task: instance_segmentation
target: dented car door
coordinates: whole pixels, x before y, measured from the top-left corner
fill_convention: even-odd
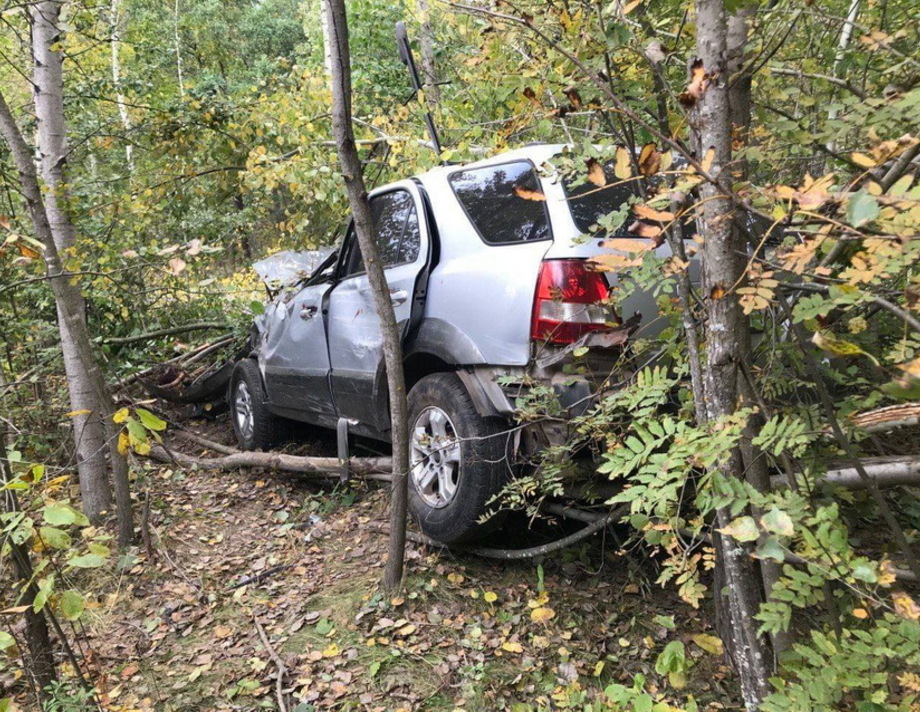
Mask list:
[[[328,334],[333,398],[339,416],[354,419],[381,431],[386,429],[387,421],[381,326],[375,310],[369,282],[353,230],[349,230],[343,250],[338,283],[330,294],[328,312]],[[370,203],[377,239],[397,323],[404,325],[410,317],[420,276],[424,274],[429,254],[430,244],[421,193],[412,181],[404,181],[371,198]]]
[[[321,282],[290,291],[271,303],[266,311],[261,347],[263,375],[269,400],[274,408],[322,424],[335,420],[328,378],[330,365],[322,313],[324,300],[332,286],[331,282]]]

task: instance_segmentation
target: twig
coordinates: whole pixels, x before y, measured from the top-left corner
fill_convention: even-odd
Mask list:
[[[287,674],[287,668],[270,643],[264,629],[260,623],[256,614],[253,614],[254,623],[261,641],[264,647],[275,664],[277,669],[276,680],[276,694],[279,712],[287,712],[283,689],[284,683],[284,679]]]
[[[286,564],[273,567],[253,576],[245,576],[240,580],[229,586],[227,590],[234,590],[251,584],[260,582],[273,575],[292,568],[294,564]]]
[[[226,324],[221,322],[197,322],[173,327],[164,328],[141,334],[124,337],[113,337],[102,340],[104,344],[109,344],[124,345],[152,339],[160,337],[176,335],[201,330],[205,330],[226,329],[230,327]]]
[[[548,554],[579,543],[622,518],[629,510],[629,505],[622,505],[577,532],[557,540],[539,546],[522,549],[502,549],[483,547],[455,546],[449,548],[454,551],[471,554],[479,557],[504,560],[515,560],[530,559]],[[448,548],[446,545],[422,534],[407,531],[406,536],[410,541],[438,548]],[[388,528],[371,524],[370,528],[383,534],[388,534]]]

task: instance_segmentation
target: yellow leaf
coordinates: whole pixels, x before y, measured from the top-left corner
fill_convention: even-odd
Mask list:
[[[488,590],[484,595],[484,600],[488,603],[494,603],[498,598],[497,594]]]
[[[617,178],[624,181],[632,176],[629,153],[627,149],[622,146],[618,146],[616,150],[616,154],[614,172]]]
[[[588,173],[588,180],[597,187],[605,187],[607,183],[603,168],[598,161],[593,158],[587,159]]]
[[[858,619],[862,620],[867,618],[869,614],[865,609],[861,608],[857,608],[852,611],[853,616]]]
[[[706,634],[697,634],[690,637],[696,645],[708,653],[715,655],[720,655],[724,654],[724,648],[723,643],[719,637]]]
[[[892,600],[897,614],[904,618],[914,621],[920,620],[920,607],[910,596],[903,592],[896,592],[892,594]]]
[[[530,616],[532,621],[543,623],[547,622],[555,617],[556,613],[552,608],[542,606],[532,610]]]
[[[642,0],[633,0],[630,2],[623,8],[623,15],[627,15],[633,10],[641,4]]]
[[[709,148],[706,153],[701,163],[701,167],[704,172],[708,172],[712,166],[715,156],[715,148]]]
[[[594,677],[599,677],[602,673],[605,666],[605,661],[602,660],[597,662],[594,669],[593,674]]]
[[[515,186],[514,191],[517,196],[526,200],[539,201],[545,201],[546,199],[545,195],[541,192],[528,189],[520,186]]]
[[[71,411],[65,414],[65,417],[76,417],[89,414],[93,411],[86,409],[80,409],[78,410]]]
[[[115,423],[122,423],[126,422],[129,416],[129,410],[126,408],[122,408],[114,414],[112,418]]]
[[[464,581],[464,577],[460,574],[452,572],[447,576],[449,582],[456,584],[460,584]]]
[[[412,634],[416,631],[416,626],[412,624],[408,624],[400,628],[396,632],[396,634],[403,637],[407,637]]]
[[[508,652],[515,653],[522,653],[523,649],[522,645],[517,642],[509,641],[502,644],[502,649]]]
[[[322,651],[322,658],[330,658],[338,656],[340,653],[340,649],[335,643],[331,643],[327,648]]]
[[[130,445],[130,439],[127,433],[121,432],[119,434],[117,446],[118,452],[123,455],[127,455]]]
[[[861,153],[855,152],[851,154],[851,160],[859,166],[863,168],[874,168],[877,162],[871,157]]]

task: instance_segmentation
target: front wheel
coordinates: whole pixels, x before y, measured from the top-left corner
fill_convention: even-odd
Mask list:
[[[498,514],[483,522],[491,501],[500,491],[510,476],[509,464],[506,457],[507,423],[499,418],[484,418],[477,412],[473,402],[459,378],[454,373],[438,373],[423,377],[408,394],[410,464],[409,487],[409,508],[424,532],[438,541],[449,544],[473,540],[491,532],[501,524],[504,515]]]
[[[287,422],[270,412],[267,407],[267,399],[257,363],[251,359],[244,359],[237,364],[231,377],[230,394],[230,409],[234,433],[242,450],[268,449],[284,441],[288,434]]]

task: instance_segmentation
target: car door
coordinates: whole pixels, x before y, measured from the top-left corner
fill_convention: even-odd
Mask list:
[[[331,386],[338,415],[356,420],[378,431],[386,430],[388,418],[386,403],[379,402],[385,395],[381,328],[375,309],[368,279],[354,232],[350,230],[346,240],[338,284],[330,293],[327,324],[331,371]],[[427,263],[430,241],[421,195],[415,183],[404,181],[372,196],[370,202],[377,240],[398,325],[405,325],[410,316],[417,282]]]
[[[315,423],[334,422],[335,414],[329,384],[329,354],[323,320],[323,303],[332,285],[331,280],[293,290],[272,303],[267,310],[260,352],[262,369],[270,404],[285,415]]]

